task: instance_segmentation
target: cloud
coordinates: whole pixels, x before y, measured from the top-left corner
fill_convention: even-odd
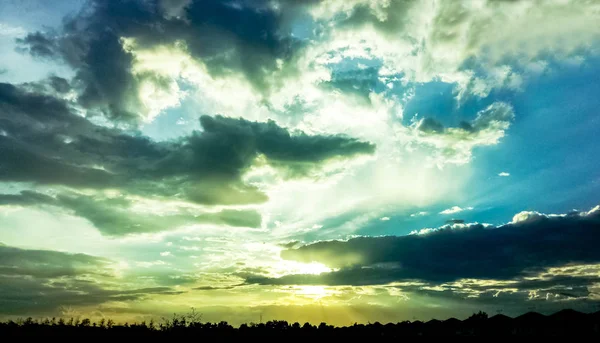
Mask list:
[[[463,224],[464,222],[464,220],[460,219],[450,219],[446,221],[446,224]]]
[[[589,308],[598,292],[594,290],[594,286],[599,280],[597,275],[581,275],[575,270],[580,269],[586,269],[594,272],[598,272],[598,265],[581,265],[572,267],[571,271],[566,273],[552,269],[538,275],[512,280],[493,280],[463,279],[453,282],[435,283],[415,282],[396,283],[382,287],[394,289],[414,297],[424,297],[440,303],[451,301],[472,306],[476,308],[496,308],[500,307],[516,314],[521,314],[526,311],[525,306],[536,307],[536,311],[549,312],[554,312],[564,307],[565,301],[569,301],[571,308]]]
[[[478,112],[476,118],[469,122],[461,122],[459,127],[444,128],[442,124],[431,118],[427,118],[416,121],[411,127],[411,134],[414,143],[433,149],[431,160],[440,167],[446,164],[467,164],[471,159],[473,149],[478,146],[496,145],[510,126],[514,116],[513,108],[508,103],[496,102],[486,108]]]
[[[0,84],[0,129],[7,134],[0,135],[0,148],[3,152],[0,181],[29,182],[40,184],[99,189],[115,188],[150,197],[165,197],[212,205],[216,204],[233,205],[265,202],[266,196],[259,189],[242,181],[242,175],[262,156],[265,163],[272,166],[290,178],[306,176],[331,160],[350,158],[354,156],[374,153],[374,144],[339,135],[309,135],[300,131],[290,131],[270,121],[263,123],[218,116],[200,116],[200,122],[204,130],[172,141],[157,142],[134,131],[129,132],[94,124],[73,112],[68,102],[46,94],[32,92],[7,84]]]
[[[21,27],[17,26],[13,26],[5,23],[0,23],[0,38],[1,36],[5,36],[18,37],[27,34],[27,31]]]
[[[519,91],[521,84],[528,74],[527,67],[532,61],[538,61],[553,57],[566,59],[589,47],[589,43],[600,39],[600,30],[592,26],[599,18],[595,2],[572,0],[552,0],[537,4],[525,1],[456,1],[437,3],[415,1],[359,0],[355,1],[324,1],[311,6],[309,11],[317,22],[321,24],[321,45],[324,53],[342,58],[358,57],[381,60],[388,74],[400,74],[403,80],[410,82],[429,82],[435,80],[456,84],[456,94],[459,99],[468,96],[486,97],[492,89],[502,88]],[[552,28],[540,24],[535,18],[541,18],[556,23]]]
[[[419,211],[421,212],[417,212],[410,215],[410,217],[418,217],[425,216],[429,215],[429,212],[423,211]]]
[[[0,275],[0,286],[3,296],[0,300],[0,313],[14,315],[35,313],[37,315],[59,316],[61,307],[97,305],[109,302],[139,301],[153,295],[174,295],[181,294],[181,291],[176,291],[168,287],[136,288],[124,290],[105,288],[92,281],[75,279],[61,280],[53,282],[43,279],[36,279],[21,277],[17,278]]]
[[[468,207],[462,208],[458,206],[454,206],[452,207],[447,209],[440,212],[439,214],[453,214],[463,212],[461,211],[473,210],[473,207]]]
[[[379,219],[382,221],[388,221],[391,219],[388,217],[383,217]]]
[[[565,215],[545,215],[541,214],[522,216],[510,223],[498,227],[480,224],[454,224],[405,236],[364,237],[354,238],[347,241],[324,241],[282,251],[281,255],[284,259],[307,263],[314,262],[322,263],[332,268],[341,268],[337,271],[318,275],[289,275],[276,279],[256,277],[247,281],[266,284],[300,284],[355,285],[384,284],[397,281],[419,280],[437,283],[455,281],[461,279],[486,279],[509,280],[535,275],[548,269],[572,265],[600,263],[600,254],[596,248],[600,224],[600,206],[588,212],[575,212]]]
[[[506,172],[501,172],[497,175],[501,177],[506,177],[510,176],[510,173]]]
[[[211,75],[218,77],[240,73],[258,92],[268,92],[270,75],[279,70],[282,64],[291,59],[294,53],[301,45],[290,33],[283,23],[283,14],[268,2],[239,2],[237,7],[225,2],[213,0],[175,1],[158,0],[144,1],[114,1],[91,0],[78,15],[66,19],[61,29],[56,32],[34,32],[19,40],[22,48],[34,56],[62,60],[75,70],[79,103],[88,109],[100,111],[110,119],[125,122],[151,121],[156,114],[140,95],[143,87],[150,85],[156,92],[167,91],[173,85],[168,79],[152,73],[138,74],[133,73],[134,55],[123,46],[123,39],[133,39],[143,48],[150,49],[159,46],[177,44],[184,45],[194,59],[206,66]],[[177,100],[165,106],[178,105]]]
[[[122,301],[139,300],[154,294],[173,295],[182,293],[167,287],[152,287],[140,288],[125,286],[122,281],[119,285],[113,283],[116,279],[118,265],[113,261],[104,258],[83,254],[73,254],[55,251],[43,250],[29,250],[4,245],[0,243],[0,291],[3,295],[0,301],[0,314],[26,314],[35,313],[39,315],[55,315],[60,307],[69,306],[75,306],[96,305],[112,301]]]
[[[137,212],[132,209],[132,202],[122,197],[108,198],[63,195],[58,197],[59,204],[74,211],[74,214],[87,219],[105,235],[116,236],[143,233],[161,232],[188,225],[201,224],[223,225],[237,227],[260,227],[261,221],[261,215],[253,210],[237,210],[227,209],[216,212],[205,212],[189,210],[180,210],[165,214],[157,214],[145,212]]]
[[[352,43],[354,36],[343,42],[340,35],[356,31],[377,36],[373,42],[400,37],[399,31],[406,29],[412,35],[413,14],[423,14],[417,2],[386,3],[382,2],[353,2],[345,5],[331,2],[321,9],[321,2],[269,1],[240,1],[233,5],[216,1],[152,1],[102,2],[65,21],[65,26],[53,32],[42,32],[41,36],[49,41],[43,46],[74,69],[77,75],[69,84],[72,88],[69,97],[76,97],[68,105],[100,123],[104,118],[90,116],[100,111],[116,122],[147,122],[166,109],[181,103],[182,107],[161,117],[160,125],[146,123],[141,127],[164,138],[189,130],[183,127],[156,129],[172,115],[181,116],[192,127],[198,123],[190,112],[213,113],[264,121],[271,118],[281,127],[302,129],[305,133],[346,133],[365,141],[376,142],[381,153],[369,160],[370,165],[365,167],[341,163],[347,173],[336,173],[336,178],[328,179],[328,189],[319,185],[323,205],[304,205],[310,201],[279,201],[278,206],[264,203],[276,197],[289,198],[293,185],[285,180],[315,175],[307,184],[330,173],[324,170],[314,171],[323,164],[303,161],[283,161],[273,153],[266,163],[277,171],[275,177],[261,175],[250,181],[240,176],[260,163],[265,155],[260,151],[252,166],[247,164],[236,174],[233,167],[222,173],[194,178],[189,173],[146,176],[155,166],[145,165],[143,171],[129,167],[115,173],[114,160],[102,158],[101,163],[78,163],[77,166],[92,166],[77,172],[96,175],[99,184],[113,183],[112,187],[140,196],[170,198],[204,204],[229,206],[263,204],[274,216],[285,217],[290,231],[312,225],[328,216],[363,210],[370,197],[387,206],[419,201],[421,206],[430,204],[450,189],[434,172],[426,172],[419,182],[399,181],[408,172],[420,172],[429,165],[464,164],[469,162],[476,147],[497,144],[493,137],[504,135],[502,130],[475,129],[426,125],[435,124],[436,119],[427,117],[419,128],[402,126],[402,108],[414,80],[411,68],[392,70],[390,60],[376,49],[366,59],[336,58],[342,54],[355,52],[354,44],[342,47],[329,41]],[[345,193],[346,201],[332,201],[324,194]],[[167,151],[176,150],[175,144],[157,144]],[[157,187],[152,180],[160,177],[163,187]],[[411,44],[410,53],[423,51]],[[446,16],[440,8],[430,12]],[[402,53],[404,44],[392,47]],[[23,40],[22,48],[34,46]],[[126,186],[122,185],[123,174],[127,174]],[[74,177],[64,182],[75,183],[78,178]],[[323,208],[319,215],[312,206]],[[90,139],[87,144],[98,144],[97,140]],[[151,165],[158,158],[149,158]],[[69,175],[69,169],[59,175]]]
[[[44,34],[40,32],[36,32],[27,34],[24,38],[18,38],[17,42],[27,47],[27,52],[36,57],[46,58],[50,58],[54,57],[57,49],[57,44],[51,36]]]
[[[27,250],[0,244],[0,275],[8,276],[10,275],[51,278],[52,277],[69,277],[87,274],[105,275],[112,274],[112,261],[105,259],[84,254],[71,254],[54,251],[42,250]]]
[[[310,136],[302,132],[290,133],[287,129],[280,127],[273,121],[265,123],[255,123],[240,119],[233,119],[220,116],[214,117],[202,116],[201,123],[209,139],[222,138],[227,141],[227,137],[238,137],[243,140],[258,153],[262,153],[272,165],[290,170],[294,175],[303,173],[308,169],[312,169],[315,164],[334,158],[373,153],[375,149],[375,145],[343,136],[336,135],[332,136]]]
[[[444,131],[444,126],[439,122],[432,118],[425,118],[420,121],[419,122],[417,128],[421,131],[428,133],[439,133]]]
[[[56,200],[52,197],[38,192],[25,190],[18,194],[0,194],[0,206],[5,205],[30,206],[37,205],[41,205],[54,204]]]
[[[123,278],[102,283],[99,290],[87,288],[79,281],[104,277],[78,273],[66,286],[46,279],[28,297],[39,302],[38,292],[52,294],[48,288],[58,287],[66,299],[76,288],[93,295],[105,290],[120,292],[122,287],[151,289],[195,280],[170,274],[169,269],[216,270],[215,274],[242,272],[236,261],[249,261],[241,276],[258,283],[385,284],[416,279],[420,286],[397,288],[437,299],[435,291],[458,301],[478,295],[491,300],[496,292],[511,293],[509,283],[523,290],[585,294],[583,287],[596,281],[586,276],[541,277],[533,267],[588,260],[573,253],[547,257],[538,244],[547,240],[553,244],[554,228],[517,238],[491,231],[507,231],[568,219],[531,212],[519,213],[509,225],[496,228],[463,223],[457,207],[449,209],[445,229],[425,229],[403,237],[369,237],[341,242],[323,242],[296,248],[311,241],[353,236],[375,221],[390,229],[391,217],[404,213],[421,220],[436,203],[455,204],[472,168],[468,167],[479,148],[497,145],[510,135],[515,114],[508,102],[532,74],[539,75],[555,66],[543,60],[580,59],[596,50],[598,12],[590,1],[552,0],[534,5],[526,1],[408,1],[362,0],[295,1],[139,0],[119,1],[91,0],[80,14],[66,18],[58,29],[22,34],[18,44],[45,67],[62,62],[75,77],[55,77],[17,86],[0,84],[0,194],[0,205],[36,208],[13,210],[7,206],[6,227],[32,232],[25,239],[9,234],[8,239],[38,246],[86,249],[135,258],[130,264],[150,273],[130,284]],[[444,118],[435,114],[445,109],[434,103],[407,126],[408,101],[424,82],[447,84],[442,96],[454,86]],[[340,269],[317,276],[279,275],[330,270],[321,264],[281,260],[279,250],[286,258],[312,261],[311,253]],[[219,284],[205,283],[213,304],[222,293]],[[146,295],[112,293],[108,298],[139,299]],[[251,307],[275,293],[259,291]],[[173,253],[167,265],[155,260],[167,250]],[[75,235],[77,239],[46,239],[57,234]],[[184,231],[196,240],[188,242],[179,241]],[[166,239],[174,243],[167,247],[153,239]],[[527,284],[523,275],[540,282]],[[484,283],[498,277],[493,287]],[[579,246],[575,237],[565,240]],[[431,99],[439,96],[434,86]]]
[[[370,102],[369,95],[376,87],[379,81],[378,68],[372,67],[362,68],[359,64],[358,69],[344,70],[332,70],[331,79],[321,82],[320,86],[327,90],[330,88],[335,91],[340,91],[346,94],[359,96],[368,102]]]
[[[194,290],[206,291],[221,290],[229,290],[246,284],[236,284],[238,285],[224,286],[220,287],[210,286],[202,286],[194,288]]]
[[[164,13],[165,17],[169,18],[176,17],[185,17],[185,11],[187,7],[192,3],[192,0],[159,0],[158,3]]]
[[[242,210],[226,209],[216,212],[206,212],[182,208],[171,210],[167,213],[145,212],[139,212],[134,209],[134,202],[122,196],[105,197],[99,196],[94,197],[74,194],[60,194],[55,197],[32,191],[23,191],[19,194],[0,194],[0,205],[33,206],[54,206],[70,210],[75,215],[87,219],[103,234],[109,236],[121,236],[134,234],[159,232],[196,224],[204,224],[223,225],[235,227],[248,227],[255,228],[261,225],[261,215],[253,210]]]

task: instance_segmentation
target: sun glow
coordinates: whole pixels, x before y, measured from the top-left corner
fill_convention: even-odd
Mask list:
[[[323,286],[314,286],[297,286],[293,288],[293,291],[296,296],[298,296],[315,300],[318,300],[328,296],[330,296],[337,292],[336,290]]]
[[[318,262],[304,263],[297,262],[284,260],[281,266],[281,271],[283,271],[283,275],[288,274],[304,274],[317,275],[334,271],[334,269],[330,268],[323,264]]]

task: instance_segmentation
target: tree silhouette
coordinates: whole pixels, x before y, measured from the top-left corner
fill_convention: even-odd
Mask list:
[[[472,321],[484,321],[488,319],[488,314],[485,312],[480,311],[477,313],[475,313],[468,318],[467,320]]]
[[[292,339],[298,337],[336,337],[348,339],[383,337],[426,336],[490,336],[529,336],[533,335],[567,336],[580,335],[600,337],[600,312],[587,314],[571,310],[563,310],[549,316],[531,312],[515,318],[499,315],[489,318],[487,313],[481,311],[474,313],[464,321],[453,318],[444,321],[432,320],[427,322],[415,321],[382,324],[378,322],[366,324],[355,324],[345,327],[336,327],[323,322],[316,326],[307,322],[302,325],[297,322],[292,324],[282,320],[271,320],[265,323],[255,324],[243,324],[236,328],[224,321],[213,323],[200,321],[201,315],[194,310],[190,313],[182,315],[174,314],[172,318],[157,326],[152,322],[115,324],[111,319],[101,319],[97,324],[88,318],[70,318],[67,322],[63,318],[35,319],[31,317],[0,323],[0,337],[7,337],[72,335],[97,339],[118,338],[129,335],[135,335],[136,339],[151,339],[156,337],[166,339],[194,339],[198,337],[211,337],[215,339],[228,338],[242,339],[247,337],[272,336],[284,339]]]

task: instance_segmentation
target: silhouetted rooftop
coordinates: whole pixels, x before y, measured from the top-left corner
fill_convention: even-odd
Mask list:
[[[450,318],[444,321],[445,324],[458,324],[462,322],[463,321],[461,321],[456,318],[452,317],[453,318]]]
[[[496,323],[497,322],[499,323],[512,321],[514,319],[510,317],[502,314],[497,314],[489,318],[489,321]]]
[[[537,322],[542,321],[546,318],[548,318],[546,316],[537,312],[528,312],[524,314],[515,318],[515,320],[522,322]]]

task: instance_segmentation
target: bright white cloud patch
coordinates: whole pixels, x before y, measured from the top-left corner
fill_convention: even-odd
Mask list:
[[[414,213],[409,216],[411,217],[420,217],[429,215],[429,212],[423,211],[419,211],[421,212]]]
[[[446,209],[440,212],[439,214],[446,214],[444,215],[451,214],[460,213],[460,212],[473,210],[475,208],[471,207],[468,207],[462,208],[458,206],[453,206],[453,207]]]
[[[549,54],[562,57],[577,54],[577,49],[600,38],[600,30],[592,28],[600,18],[599,4],[594,1],[568,0],[552,0],[540,2],[520,1],[419,1],[359,0],[355,1],[323,1],[311,11],[315,19],[327,22],[328,40],[323,43],[323,50],[334,56],[374,58],[381,59],[389,73],[401,73],[406,81],[427,82],[437,78],[445,82],[454,82],[458,84],[457,95],[460,99],[466,95],[487,96],[493,88],[519,89],[524,77],[504,61],[511,57],[518,65],[525,66],[535,59],[542,59]],[[545,25],[534,18],[544,18]],[[472,64],[480,65],[484,69],[476,68]]]
[[[440,168],[447,164],[464,164],[470,161],[475,147],[482,146],[496,145],[508,129],[515,115],[511,105],[501,102],[496,102],[483,110],[479,111],[474,120],[465,123],[460,127],[453,127],[445,128],[437,123],[435,130],[429,128],[431,124],[423,119],[415,121],[408,132],[414,143],[432,149],[429,161]]]
[[[17,37],[23,36],[28,33],[27,32],[26,30],[21,27],[17,26],[13,26],[5,23],[0,23],[0,36],[4,36]]]
[[[510,173],[506,172],[501,172],[497,175],[501,177],[506,177],[510,176]]]

